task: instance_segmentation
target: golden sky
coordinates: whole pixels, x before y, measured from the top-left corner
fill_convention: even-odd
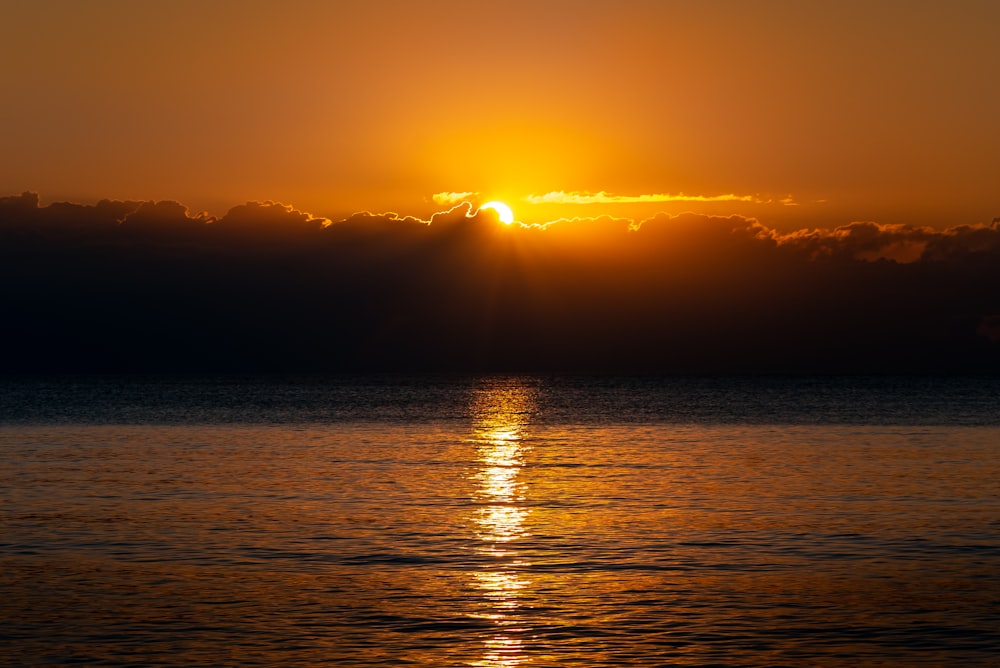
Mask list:
[[[473,201],[504,200],[523,222],[603,215],[644,218],[663,213],[740,214],[786,228],[841,225],[856,220],[941,226],[987,222],[1000,214],[1000,48],[1000,3],[992,1],[701,2],[639,1],[424,2],[74,1],[3,2],[0,26],[0,75],[5,95],[0,110],[0,194],[38,191],[44,200],[170,199],[217,214],[248,200],[276,200],[332,219],[363,210],[425,216],[448,207],[452,192]]]

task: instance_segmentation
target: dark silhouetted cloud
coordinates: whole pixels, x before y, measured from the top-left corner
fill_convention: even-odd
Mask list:
[[[0,198],[0,307],[4,311],[2,372],[464,370],[703,373],[912,372],[1000,373],[1000,222],[940,229],[859,222],[837,228],[782,232],[742,216],[660,215],[640,221],[608,217],[559,220],[540,226],[500,225],[494,211],[476,211],[465,201],[426,220],[389,213],[360,213],[332,222],[272,201],[235,206],[220,218],[193,213],[177,202],[40,203],[36,194]]]

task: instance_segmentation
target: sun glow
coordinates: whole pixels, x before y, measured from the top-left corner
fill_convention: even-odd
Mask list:
[[[505,224],[510,226],[514,221],[514,215],[509,206],[502,202],[498,201],[490,201],[480,206],[479,211],[486,209],[491,209],[497,212],[500,221]]]

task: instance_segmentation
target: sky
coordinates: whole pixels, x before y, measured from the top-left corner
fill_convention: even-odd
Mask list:
[[[461,201],[509,203],[519,221],[536,225],[563,218],[618,217],[639,221],[661,214],[740,215],[782,230],[833,228],[859,221],[936,227],[987,224],[1000,214],[1000,131],[1000,51],[995,47],[1000,5],[992,0],[795,2],[545,1],[492,3],[382,1],[328,2],[36,0],[0,2],[0,73],[5,95],[0,110],[0,194],[38,193],[43,201],[172,200],[219,217],[243,202],[276,201],[333,221],[361,211],[428,217]]]
[[[0,334],[0,372],[513,371],[665,373],[1000,373],[1000,49],[995,48],[1000,4],[992,1],[700,2],[348,2],[0,0],[0,69],[4,94],[0,113]]]

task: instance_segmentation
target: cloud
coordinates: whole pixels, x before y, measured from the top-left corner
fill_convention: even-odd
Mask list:
[[[40,204],[36,194],[0,198],[0,306],[4,313],[0,371],[187,371],[502,370],[701,373],[910,372],[1000,372],[1000,222],[943,229],[859,222],[831,229],[777,230],[746,216],[660,215],[641,220],[604,216],[558,220],[535,226],[505,226],[465,201],[425,219],[391,213],[363,212],[332,222],[275,202],[246,202],[216,220],[171,201]]]
[[[332,224],[329,219],[313,217],[311,214],[297,210],[293,206],[271,201],[251,202],[231,208],[223,218],[219,219],[218,224],[223,225],[234,225],[242,228],[303,229],[315,231]]]
[[[941,233],[927,227],[914,227],[906,225],[880,225],[873,222],[855,222],[832,230],[798,231],[782,235],[775,233],[770,235],[780,244],[806,254],[812,258],[838,256],[872,262],[880,260],[888,260],[904,264],[920,260],[935,239],[943,239],[948,233]]]
[[[771,231],[766,233],[779,244],[815,259],[821,257],[839,257],[872,262],[883,260],[904,264],[920,261],[933,262],[951,262],[972,256],[988,256],[1000,253],[1000,223],[995,221],[990,224],[973,226],[965,225],[941,230],[924,226],[918,227],[900,224],[882,225],[872,222],[856,222],[830,230],[801,230],[784,234]]]
[[[976,334],[986,338],[995,343],[1000,341],[1000,314],[991,314],[983,317],[976,330]]]
[[[683,193],[673,194],[658,193],[654,194],[626,195],[617,195],[601,191],[594,193],[586,191],[553,191],[540,195],[530,194],[523,199],[531,204],[607,204],[630,203],[655,203],[696,202],[704,203],[719,202],[739,202],[760,204],[773,202],[771,199],[763,199],[754,195],[721,194],[717,195],[687,195]],[[786,205],[794,205],[795,201],[788,196],[780,201]]]
[[[205,214],[199,214],[192,216],[187,208],[178,202],[170,201],[150,202],[141,202],[136,209],[127,214],[121,222],[122,228],[129,232],[139,232],[145,234],[155,233],[165,236],[187,235],[195,232],[199,228],[215,220]]]
[[[442,205],[453,205],[477,196],[480,193],[474,192],[440,192],[432,195],[432,200],[435,204]]]

